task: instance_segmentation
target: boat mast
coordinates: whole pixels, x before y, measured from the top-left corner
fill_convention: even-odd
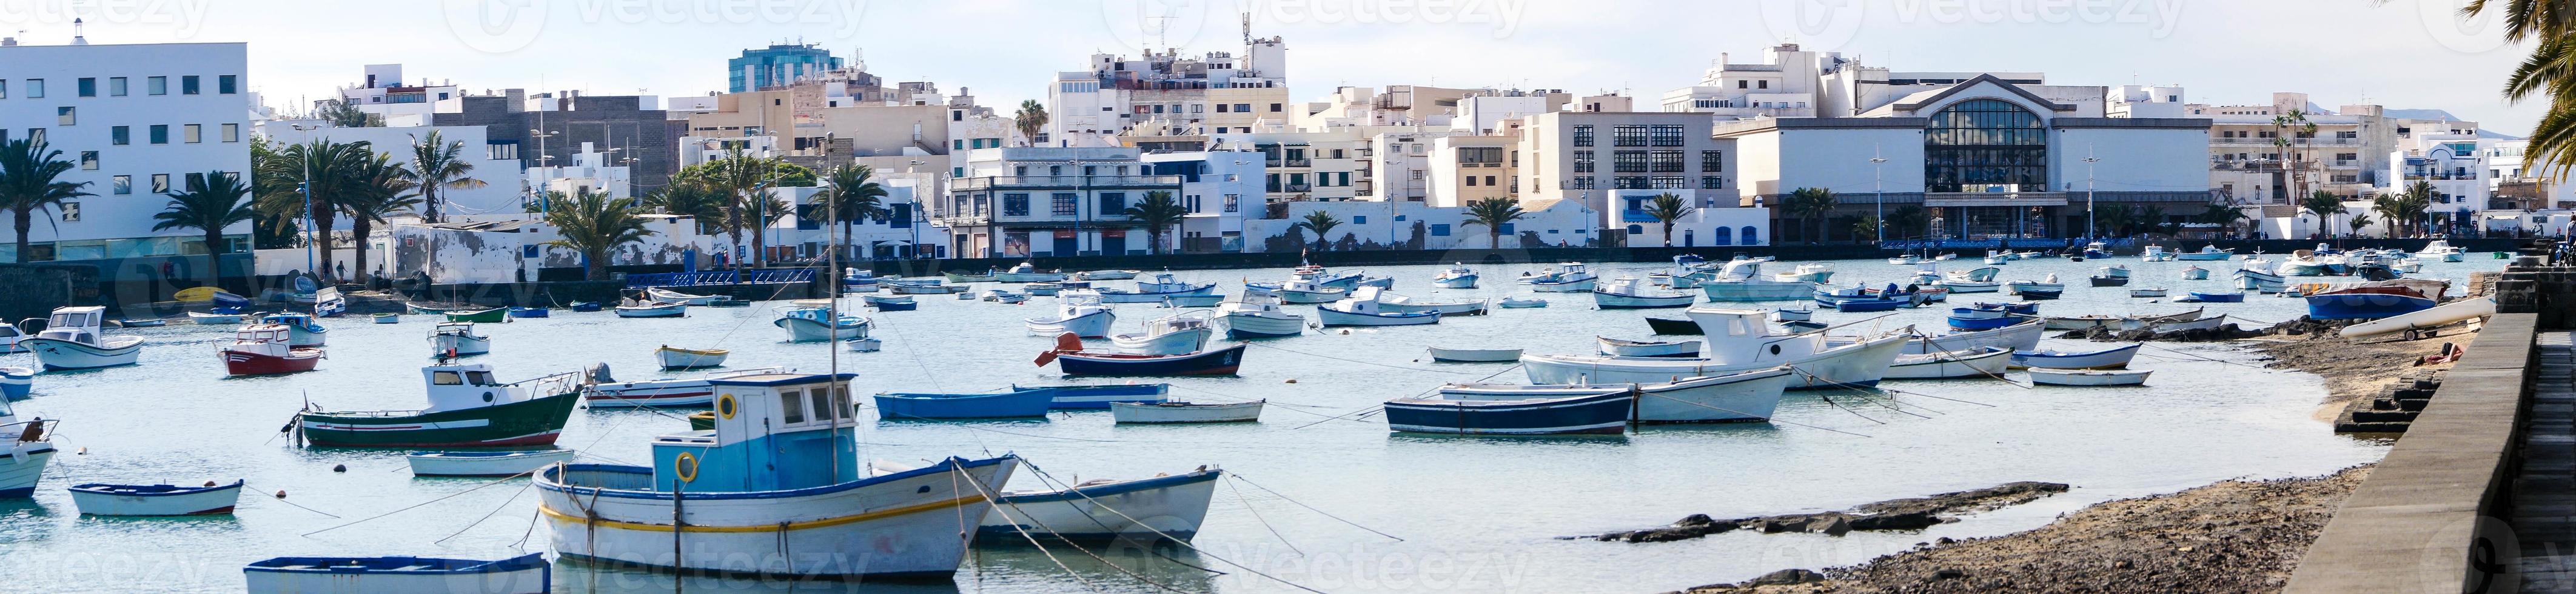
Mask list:
[[[847,401],[847,389],[838,376],[838,355],[840,344],[837,334],[839,324],[838,305],[842,294],[838,257],[843,244],[830,239],[831,233],[826,226],[827,242],[830,246],[825,274],[829,297],[824,318],[827,339],[825,343],[829,359],[829,382],[826,389],[832,391],[827,400],[834,409],[830,429],[833,440],[831,462],[831,484],[840,484],[838,459],[841,448],[838,431],[842,418],[853,412]],[[837,205],[840,195],[847,189],[835,187],[826,195],[827,221],[838,222]]]

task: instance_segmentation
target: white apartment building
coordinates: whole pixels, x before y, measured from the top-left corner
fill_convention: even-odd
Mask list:
[[[2400,126],[2377,105],[2348,105],[2329,111],[2313,105],[2306,93],[2274,93],[2270,105],[2186,105],[2186,117],[2210,119],[2210,184],[2222,200],[2235,204],[2285,207],[2266,209],[2267,216],[2286,216],[2302,196],[2320,190],[2348,197],[2364,197],[2388,186],[2391,163],[2388,156],[2396,145]]]
[[[522,212],[527,191],[520,161],[513,155],[495,155],[488,148],[487,128],[482,126],[350,127],[334,127],[320,119],[260,121],[257,131],[259,136],[286,145],[322,140],[338,143],[367,142],[373,150],[390,156],[391,162],[409,167],[415,160],[414,145],[425,141],[434,132],[442,143],[462,145],[458,155],[472,168],[467,177],[484,182],[483,187],[466,189],[444,188],[436,190],[441,214],[466,215]],[[347,220],[340,220],[340,228],[347,229]]]
[[[1178,177],[1182,188],[1176,198],[1190,213],[1178,229],[1167,231],[1165,250],[1191,253],[1238,252],[1245,250],[1245,219],[1262,217],[1267,211],[1263,200],[1267,155],[1256,151],[1221,150],[1190,152],[1150,153],[1141,156],[1153,175]]]
[[[1451,136],[1432,138],[1426,157],[1427,197],[1423,204],[1435,207],[1462,207],[1479,201],[1496,198],[1516,198],[1520,196],[1519,164],[1520,160],[1518,136]]]
[[[208,174],[246,176],[250,166],[251,105],[248,92],[246,43],[190,43],[91,45],[76,36],[67,45],[35,45],[12,40],[0,43],[0,140],[40,140],[75,165],[59,180],[82,185],[91,194],[42,211],[30,231],[30,261],[65,261],[203,254],[202,232],[193,229],[153,230],[153,215],[169,206],[168,194],[203,186]],[[245,223],[223,230],[230,239],[226,252],[248,251],[250,225]],[[14,241],[0,243],[0,261],[16,260]]]
[[[585,141],[575,155],[572,164],[564,166],[528,167],[525,171],[525,184],[535,192],[559,192],[569,197],[596,191],[603,191],[613,198],[634,198],[629,189],[632,180],[631,167],[636,158],[622,156],[620,149],[599,147]],[[541,211],[547,208],[542,195],[531,195],[529,209]]]
[[[1270,202],[1325,201],[1345,201],[1354,199],[1371,180],[1369,132],[1376,128],[1346,127],[1319,131],[1232,133],[1213,135],[1213,148],[1224,150],[1248,150],[1265,155],[1263,187]]]
[[[1183,192],[1181,176],[1152,174],[1139,149],[1119,147],[1008,147],[971,150],[965,176],[952,180],[945,202],[933,205],[932,218],[950,231],[955,252],[966,257],[1125,254],[1146,251],[1145,231],[1122,213],[1127,207],[1152,191]]]
[[[340,100],[362,112],[383,117],[385,125],[398,127],[426,125],[444,102],[450,102],[445,108],[452,113],[457,107],[451,101],[464,95],[451,81],[432,84],[425,80],[412,84],[404,84],[402,64],[375,64],[363,66],[363,77],[358,86],[339,88]]]
[[[2488,208],[2492,210],[2561,210],[2576,209],[2576,185],[2544,174],[2532,167],[2526,159],[2529,141],[2525,139],[2502,140],[2490,139],[2482,143],[2482,150],[2488,164],[2491,198]]]
[[[2409,122],[2410,132],[2400,141],[2400,150],[2390,153],[2392,190],[2402,191],[2419,183],[2429,184],[2433,191],[2433,199],[2426,212],[2445,220],[2463,222],[2477,220],[2479,211],[2490,210],[2489,198],[2493,183],[2485,153],[2481,150],[2474,122]]]
[[[1085,70],[1060,72],[1048,90],[1049,123],[1046,131],[1052,138],[1032,140],[1060,146],[1109,146],[1117,143],[1107,140],[1143,123],[1161,121],[1157,127],[1173,134],[1204,136],[1222,132],[1249,133],[1262,124],[1289,126],[1292,121],[1286,82],[1286,49],[1279,37],[1249,38],[1242,54],[1210,51],[1197,58],[1183,58],[1177,51],[1149,52],[1134,60],[1106,53],[1092,55]]]

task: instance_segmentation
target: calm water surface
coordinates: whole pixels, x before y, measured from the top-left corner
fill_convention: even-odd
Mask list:
[[[1173,590],[1227,592],[1297,591],[1283,581],[1329,592],[1421,591],[1648,592],[1743,579],[1775,569],[1850,564],[1943,536],[1986,536],[2031,528],[2087,503],[2170,491],[2230,478],[2314,475],[2380,458],[2386,444],[2335,436],[2311,415],[2324,391],[2317,376],[2259,369],[2243,346],[2152,345],[2133,367],[2157,370],[2146,389],[2022,388],[1994,381],[1889,382],[1891,393],[1793,392],[1772,424],[1648,429],[1621,437],[1492,439],[1391,435],[1378,417],[1327,420],[1454,381],[1526,381],[1510,364],[1430,364],[1423,347],[1525,348],[1534,353],[1588,353],[1596,335],[1645,338],[1645,315],[1678,317],[1680,312],[1596,311],[1585,294],[1545,294],[1552,306],[1445,320],[1439,326],[1365,329],[1267,341],[1248,351],[1241,378],[1173,379],[1175,397],[1221,401],[1266,398],[1273,403],[1259,425],[1116,427],[1105,411],[1020,422],[876,424],[863,430],[863,456],[905,462],[1014,452],[1059,479],[1132,478],[1215,463],[1250,481],[1221,483],[1196,551],[1106,552],[1098,559],[1067,549],[983,549],[971,555],[952,584],[901,586],[674,579],[666,575],[557,564],[558,589],[577,592],[733,591],[1048,592]],[[420,406],[430,318],[410,315],[399,325],[331,319],[330,357],[317,372],[279,378],[225,379],[214,352],[230,330],[190,325],[132,331],[150,338],[140,367],[43,375],[19,414],[62,419],[57,456],[34,500],[0,504],[0,574],[53,591],[239,591],[245,562],[278,555],[409,555],[496,558],[548,548],[526,482],[412,478],[400,452],[302,450],[277,433],[305,400],[337,409],[408,409]],[[819,374],[829,366],[828,346],[784,343],[770,302],[746,309],[695,308],[685,320],[620,320],[602,312],[482,326],[497,351],[481,358],[511,381],[608,362],[621,380],[651,378],[654,345],[733,348],[735,366],[784,365]],[[1030,361],[1050,340],[1026,334],[1020,319],[1051,313],[1051,297],[1016,306],[924,296],[919,311],[875,314],[885,351],[839,357],[869,391],[977,391],[1064,381]],[[1730,534],[1689,542],[1629,546],[1553,537],[1658,525],[1695,512],[1721,517],[1817,510],[2022,480],[2070,482],[2071,493],[1915,533],[1844,536]],[[192,484],[245,477],[254,491],[234,517],[175,519],[80,518],[63,488],[81,482]],[[599,462],[647,460],[649,437],[686,428],[678,417],[649,411],[577,411],[560,442]],[[2079,286],[2099,261],[2036,260],[2005,265],[2004,281],[2055,273],[2075,287],[2042,313],[2160,313],[2192,308]],[[1507,279],[1539,266],[1492,265],[1483,290],[1428,290],[1435,266],[1379,268],[1405,295],[1498,297],[1522,290]],[[2220,281],[2177,281],[2186,263],[2141,263],[2126,257],[2141,287],[2223,290],[2231,263],[2211,263]],[[2305,313],[2301,300],[2262,296],[2210,309],[2267,325]],[[1900,282],[1913,267],[1844,260],[1836,281]],[[1285,270],[1178,272],[1235,293],[1242,279],[1274,280]],[[1861,323],[1860,327],[1939,326],[1943,310],[1920,309]],[[2429,263],[2424,276],[2465,282],[2468,272],[2502,267],[2483,255],[2464,264]],[[1120,332],[1170,310],[1120,305]],[[1610,264],[1603,275],[1647,275],[1653,264]],[[1851,322],[1882,314],[1817,313],[1819,321]],[[0,365],[34,365],[31,355],[5,355]],[[1012,487],[1036,488],[1026,466]],[[1402,539],[1373,534],[1296,503]],[[2009,300],[2001,295],[1968,295],[1952,301]]]

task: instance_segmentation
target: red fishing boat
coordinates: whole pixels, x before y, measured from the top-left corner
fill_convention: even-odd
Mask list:
[[[298,348],[291,345],[292,328],[282,324],[256,324],[239,329],[235,342],[223,348],[221,354],[230,375],[268,375],[293,373],[313,370],[325,354],[319,348]]]

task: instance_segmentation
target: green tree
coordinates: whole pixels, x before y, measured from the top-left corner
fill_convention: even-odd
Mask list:
[[[2526,159],[2536,173],[2555,178],[2576,164],[2576,5],[2566,0],[2471,0],[2461,11],[2471,18],[2491,10],[2503,10],[2503,37],[2510,42],[2531,47],[2531,52],[2508,78],[2502,93],[2516,103],[2540,95],[2550,103],[2531,132]]]
[[[381,127],[385,125],[384,115],[365,113],[353,105],[340,100],[326,100],[318,102],[314,117],[328,122],[336,127]]]
[[[1140,202],[1128,207],[1122,214],[1147,226],[1153,253],[1163,254],[1167,228],[1181,224],[1190,211],[1175,200],[1171,192],[1158,190],[1147,193]]]
[[[320,267],[326,268],[334,253],[331,231],[343,206],[364,190],[367,171],[374,154],[369,142],[336,143],[323,138],[288,146],[254,170],[253,186],[259,194],[258,208],[284,224],[294,224],[298,215],[310,222],[303,229],[320,257]],[[309,202],[302,186],[310,179]],[[311,271],[321,278],[323,270]]]
[[[2380,216],[2381,220],[2389,222],[2391,227],[2390,237],[2406,236],[2410,230],[2419,226],[2432,202],[2435,190],[2429,182],[2418,181],[2397,193],[2382,192],[2375,196],[2371,210]]]
[[[1696,209],[1689,205],[1687,201],[1672,193],[1657,194],[1648,205],[1645,212],[1660,222],[1664,247],[1671,247],[1673,243],[1673,229],[1677,221],[1692,214]]]
[[[419,187],[424,222],[440,223],[441,212],[439,194],[446,190],[466,190],[486,187],[486,182],[469,176],[474,166],[461,155],[464,149],[462,141],[444,141],[439,131],[432,130],[424,137],[416,137],[412,146],[412,161],[406,171],[409,175],[406,179]]]
[[[1854,238],[1860,238],[1864,241],[1875,241],[1879,239],[1877,235],[1881,226],[1878,218],[1874,215],[1862,215],[1855,222],[1852,228]]]
[[[750,257],[736,265],[757,265],[765,261],[765,238],[767,223],[785,215],[785,204],[767,190],[776,186],[816,186],[816,179],[812,170],[773,158],[748,156],[737,149],[725,157],[685,168],[674,174],[675,181],[695,181],[724,192],[730,197],[725,203],[723,225],[736,246],[744,245],[744,234],[750,234]]]
[[[830,201],[842,230],[842,240],[836,251],[850,244],[854,223],[861,221],[886,218],[890,213],[883,200],[889,195],[884,187],[872,179],[873,169],[864,165],[847,164],[831,169],[826,177],[823,199]]]
[[[360,181],[339,205],[351,222],[353,241],[353,274],[364,275],[368,269],[368,240],[377,224],[387,223],[386,217],[411,211],[422,204],[421,198],[413,191],[419,188],[413,180],[418,177],[404,165],[392,162],[390,153],[374,153],[373,158],[365,161],[356,172]]]
[[[1908,205],[1890,211],[1886,220],[1887,227],[1899,237],[1914,237],[1919,238],[1929,236],[1929,211],[1921,206]]]
[[[1044,105],[1036,100],[1024,100],[1014,115],[1014,125],[1030,145],[1034,146],[1043,130],[1050,121],[1050,117]]]
[[[1295,226],[1301,226],[1313,231],[1317,234],[1316,244],[1318,251],[1326,251],[1330,249],[1327,234],[1342,222],[1327,211],[1317,210],[1308,214]]]
[[[1802,235],[1807,222],[1815,222],[1816,234],[1806,236],[1809,244],[1817,243],[1822,239],[1823,229],[1822,219],[1833,212],[1837,208],[1838,200],[1832,192],[1823,188],[1806,187],[1797,189],[1783,199],[1779,207],[1783,213],[1801,221]]]
[[[2272,142],[2283,157],[2279,166],[2287,172],[2292,182],[2291,195],[2300,195],[2306,188],[2306,163],[2312,160],[2307,155],[2319,126],[2308,118],[2308,114],[2302,109],[2292,109],[2275,117],[2273,123],[2275,130]]]
[[[74,183],[60,180],[61,176],[71,170],[75,163],[62,159],[62,151],[52,149],[46,143],[17,139],[0,146],[0,208],[10,211],[16,236],[16,261],[22,263],[30,261],[30,237],[33,213],[46,209],[58,207],[69,199],[94,195],[82,190],[89,182]]]
[[[2330,192],[2319,190],[2302,199],[2299,203],[2301,209],[2317,216],[2321,219],[2321,233],[2331,236],[2335,216],[2346,214],[2350,211],[2343,205],[2342,198]]]
[[[560,238],[546,243],[579,251],[584,259],[585,278],[592,281],[607,280],[606,267],[611,252],[627,244],[636,243],[653,234],[646,226],[646,220],[638,215],[637,202],[628,198],[611,198],[606,192],[592,191],[568,199],[555,192],[554,203],[561,205],[547,212],[546,221],[557,229]]]
[[[726,192],[715,188],[700,180],[674,178],[673,182],[645,196],[640,207],[652,212],[692,217],[700,233],[713,233],[723,228],[729,200]]]
[[[210,171],[204,174],[207,180],[203,188],[195,188],[170,195],[170,203],[164,210],[154,214],[156,232],[174,229],[195,229],[201,232],[207,260],[207,286],[218,286],[221,280],[219,256],[227,251],[222,231],[233,225],[251,221],[257,216],[251,200],[252,189],[237,175],[220,171]]]
[[[1517,199],[1509,197],[1489,197],[1469,203],[1467,212],[1468,216],[1467,223],[1483,225],[1487,228],[1489,237],[1489,248],[1499,249],[1499,238],[1502,226],[1525,217],[1527,213],[1521,208]]]

